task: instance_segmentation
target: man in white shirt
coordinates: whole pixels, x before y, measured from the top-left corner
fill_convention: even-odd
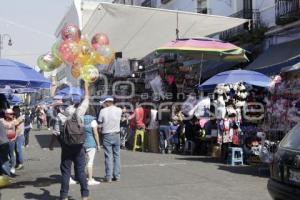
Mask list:
[[[104,104],[104,108],[100,112],[98,120],[101,125],[102,130],[101,130],[103,141],[104,152],[105,160],[105,172],[106,182],[111,182],[112,180],[116,181],[120,181],[120,124],[122,112],[121,108],[116,107],[113,103],[114,101],[113,97],[107,95],[102,102]]]

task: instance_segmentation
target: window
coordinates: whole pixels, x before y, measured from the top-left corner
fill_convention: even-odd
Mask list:
[[[141,5],[145,7],[151,7],[151,0],[145,0]]]
[[[170,2],[172,0],[161,0],[162,5],[163,4],[166,4]]]
[[[291,129],[285,138],[284,138],[280,144],[280,147],[286,148],[294,150],[300,151],[300,123],[298,123],[292,130]]]

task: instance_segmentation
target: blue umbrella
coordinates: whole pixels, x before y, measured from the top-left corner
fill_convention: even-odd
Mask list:
[[[22,102],[21,98],[15,95],[6,95],[8,102],[12,105],[18,105],[22,103]]]
[[[46,79],[43,75],[39,73],[32,68],[22,63],[11,60],[5,59],[0,59],[0,67],[1,71],[0,76],[0,85],[9,85],[13,87],[11,88],[21,87],[42,88],[50,88],[50,81]]]
[[[66,87],[56,92],[57,95],[75,95],[82,96],[84,93],[83,89],[78,87]]]
[[[258,72],[245,70],[232,70],[228,71],[222,72],[212,77],[200,85],[198,85],[198,89],[204,89],[211,88],[217,85],[218,84],[232,84],[240,82],[243,82],[252,85],[263,87],[268,87],[271,81],[271,79],[263,74],[262,74]]]
[[[12,88],[10,86],[6,85],[4,88],[0,88],[0,93],[3,94],[10,94],[14,92]]]

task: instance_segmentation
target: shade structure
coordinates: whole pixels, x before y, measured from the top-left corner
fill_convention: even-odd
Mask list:
[[[83,89],[78,87],[66,87],[56,92],[57,95],[77,95],[82,96],[84,93]]]
[[[0,93],[3,94],[10,94],[14,92],[14,90],[8,85],[7,84],[4,88],[0,88]]]
[[[281,69],[281,72],[292,72],[300,70],[300,62],[297,63],[291,66],[285,67]]]
[[[18,96],[9,94],[10,95],[6,95],[6,97],[8,101],[10,104],[11,105],[18,105],[22,103],[22,99],[19,97]]]
[[[230,29],[248,22],[248,20],[244,19],[195,13],[196,12],[189,12],[143,7],[119,4],[99,3],[97,7],[91,15],[83,16],[84,19],[88,18],[83,28],[83,33],[92,36],[98,32],[102,32],[108,35],[111,44],[117,52],[122,52],[124,58],[135,58],[139,59],[154,51],[162,45],[172,40],[176,39],[176,29],[179,30],[178,38],[185,38],[206,37]]]
[[[25,87],[36,88],[50,88],[51,83],[41,74],[36,71],[32,68],[22,63],[15,61],[7,59],[0,59],[0,71],[1,69],[0,78],[0,85],[9,85],[13,88]]]
[[[207,60],[218,60],[236,62],[244,62],[248,60],[245,54],[245,50],[239,47],[228,42],[223,41],[211,38],[197,38],[195,39],[180,39],[173,41],[169,42],[166,44],[160,47],[156,50],[159,53],[176,53],[189,55],[189,56],[201,58]]]
[[[263,74],[262,74],[258,72],[246,70],[231,70],[223,72],[222,72],[212,77],[197,87],[200,89],[203,89],[210,88],[216,85],[221,84],[232,84],[240,82],[246,83],[252,85],[263,87],[268,87],[271,81],[271,79]]]

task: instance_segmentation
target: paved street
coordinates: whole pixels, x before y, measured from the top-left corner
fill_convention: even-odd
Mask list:
[[[149,153],[145,153],[126,151],[122,151],[122,180],[118,183],[101,183],[100,185],[90,187],[91,199],[120,200],[151,200],[155,199],[164,200],[179,200],[183,199],[206,200],[212,199],[217,200],[271,200],[266,188],[267,178],[262,175],[256,168],[250,167],[232,167],[224,165],[206,157],[173,155],[164,155]],[[49,131],[42,131],[41,133],[31,132],[31,136],[30,147],[25,150],[26,160],[24,170],[18,171],[18,175],[14,180],[15,183],[9,188],[1,189],[2,196],[2,200],[18,200],[27,199],[42,200],[40,199],[51,200],[58,199],[59,195],[60,181],[59,161],[60,153],[60,149],[56,148],[53,152],[45,148],[50,135]],[[102,151],[96,155],[94,174],[97,180],[101,180],[104,174],[104,164]],[[80,199],[79,185],[74,185],[70,187],[70,198],[75,200]]]

